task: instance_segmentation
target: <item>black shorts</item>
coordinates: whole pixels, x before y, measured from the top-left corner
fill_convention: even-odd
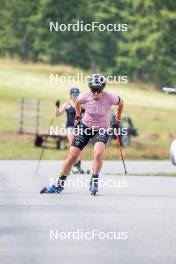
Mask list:
[[[99,133],[99,130],[95,131],[92,129],[86,126],[82,123],[78,126],[77,131],[75,131],[74,137],[72,142],[72,146],[74,146],[80,149],[81,150],[87,145],[90,139],[92,139],[92,143],[93,145],[98,142],[102,142],[106,145],[108,141],[109,137],[108,133]]]

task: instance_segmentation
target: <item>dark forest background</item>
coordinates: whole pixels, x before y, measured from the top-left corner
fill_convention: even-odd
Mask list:
[[[172,0],[105,0],[101,1],[87,0],[0,0],[0,57],[6,56],[17,57],[25,61],[30,61],[54,64],[67,64],[80,67],[88,70],[95,66],[98,69],[107,74],[118,75],[128,75],[129,80],[133,81],[138,80],[145,82],[151,82],[157,85],[175,85],[176,53],[176,1]],[[49,32],[49,21],[58,21],[62,23],[76,23],[77,20],[87,23],[94,21],[106,24],[110,23],[119,24],[128,24],[128,32],[123,32]]]

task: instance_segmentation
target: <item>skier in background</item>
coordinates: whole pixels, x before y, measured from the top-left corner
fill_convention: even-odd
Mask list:
[[[60,107],[60,103],[59,99],[56,103],[57,108],[54,114],[54,117],[58,117],[65,113],[66,111],[67,117],[66,124],[67,134],[67,138],[70,145],[72,144],[73,136],[73,132],[75,117],[76,116],[75,105],[77,99],[80,93],[79,89],[77,88],[71,88],[70,91],[70,100],[66,102],[61,106]],[[81,157],[79,156],[77,161],[74,164],[74,166],[72,172],[75,173],[84,173],[84,172],[81,168]],[[82,117],[85,111],[82,107],[81,112],[81,117]]]

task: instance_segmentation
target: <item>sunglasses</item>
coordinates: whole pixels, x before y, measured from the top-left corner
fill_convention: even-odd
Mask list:
[[[92,88],[91,91],[93,93],[98,93],[98,94],[102,93],[102,90],[96,88]]]
[[[72,93],[71,96],[75,96],[75,97],[80,95],[77,93]]]

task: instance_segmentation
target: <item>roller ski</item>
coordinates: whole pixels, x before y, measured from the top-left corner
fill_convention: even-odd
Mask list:
[[[90,174],[90,170],[84,171],[81,167],[81,161],[80,160],[76,162],[75,163],[73,167],[72,172],[74,174]]]
[[[59,192],[63,191],[64,187],[64,181],[66,180],[66,176],[61,176],[59,180],[59,183],[58,181],[58,177],[54,183],[53,177],[51,180],[50,178],[50,184],[48,188],[47,187],[43,187],[40,192],[40,194],[47,193],[61,193]]]
[[[48,187],[43,187],[40,192],[40,194],[47,193],[60,193],[63,189],[64,188],[59,185],[60,186],[51,185],[53,186],[46,188]]]
[[[95,176],[93,175],[91,180],[90,183],[89,191],[91,192],[91,195],[95,196],[98,191],[98,179],[97,175]]]

